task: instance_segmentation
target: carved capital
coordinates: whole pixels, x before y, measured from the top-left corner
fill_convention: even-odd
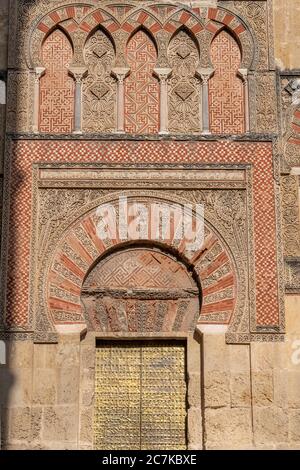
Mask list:
[[[46,69],[44,68],[46,67],[39,66],[34,69],[35,77],[35,81],[38,82],[39,82],[40,78],[44,75]]]
[[[248,79],[248,69],[242,68],[240,69],[238,69],[238,74],[242,80],[244,84],[247,83]]]
[[[112,75],[115,76],[118,81],[118,83],[120,83],[122,84],[127,76],[128,76],[130,72],[130,68],[128,67],[114,67],[112,70]]]
[[[197,76],[201,79],[203,84],[206,85],[207,85],[209,80],[213,74],[214,73],[214,69],[212,68],[205,68],[199,67],[196,71],[196,76]]]
[[[76,82],[77,83],[81,83],[87,72],[87,67],[85,66],[70,66],[69,69],[69,71],[74,78]]]

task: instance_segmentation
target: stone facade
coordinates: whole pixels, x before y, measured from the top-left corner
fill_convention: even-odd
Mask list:
[[[105,388],[101,383],[99,345],[125,341],[170,341],[169,360],[172,356],[172,344],[185,344],[187,384],[187,449],[300,449],[300,203],[300,74],[296,54],[297,33],[291,18],[297,18],[291,5],[284,25],[281,0],[207,0],[172,2],[87,0],[81,3],[61,0],[13,0],[0,6],[0,73],[0,151],[4,156],[1,286],[0,344],[6,347],[6,364],[0,365],[1,446],[5,449],[101,449],[99,417]],[[203,244],[191,249],[185,236],[178,232],[178,215],[188,203],[204,205]],[[144,230],[142,238],[120,235],[120,198],[124,196],[135,230]],[[150,212],[155,204],[161,212],[167,204],[173,208],[168,237],[162,235],[160,214]],[[147,386],[158,379],[146,360]],[[281,42],[282,28],[289,35]],[[99,238],[99,223],[106,235]],[[156,349],[151,361],[160,360]],[[174,436],[173,446],[183,446]],[[133,387],[129,373],[127,387]],[[123,381],[124,371],[115,380]],[[107,207],[104,217],[99,207]],[[158,419],[155,413],[147,418]]]

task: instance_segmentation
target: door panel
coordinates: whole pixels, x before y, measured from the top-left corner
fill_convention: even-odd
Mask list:
[[[185,345],[180,343],[152,342],[110,342],[101,344],[96,351],[96,373],[95,418],[94,426],[95,434],[95,448],[108,450],[169,449],[186,449],[186,391],[185,368]]]
[[[186,449],[186,444],[185,427],[186,405],[185,360],[185,349],[183,345],[168,345],[155,346],[147,345],[141,348],[142,362],[141,411],[142,409],[141,424],[141,449],[145,450],[168,449]]]

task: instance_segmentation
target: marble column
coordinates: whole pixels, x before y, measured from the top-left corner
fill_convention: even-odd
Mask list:
[[[209,95],[208,82],[210,78],[213,74],[214,73],[214,69],[210,68],[200,68],[196,71],[196,75],[201,78],[202,84],[202,134],[210,134],[209,109]]]
[[[112,74],[116,77],[117,81],[117,116],[116,133],[121,134],[125,133],[125,90],[124,83],[126,76],[130,73],[130,68],[126,67],[117,67],[112,69]]]
[[[239,69],[238,72],[243,82],[244,90],[244,98],[245,118],[245,132],[248,133],[250,132],[250,128],[249,107],[249,89],[248,74],[248,70],[246,69]]]

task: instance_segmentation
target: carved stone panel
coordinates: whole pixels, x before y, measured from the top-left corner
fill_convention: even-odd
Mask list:
[[[201,87],[200,82],[195,76],[196,69],[199,59],[199,54],[194,40],[184,31],[180,31],[171,41],[168,52],[168,58],[172,71],[172,75],[169,81],[169,131],[176,133],[195,133],[200,131],[200,115],[201,103],[200,99],[201,93]]]
[[[257,40],[258,45],[258,49],[256,53],[258,61],[258,69],[263,70],[268,69],[269,63],[269,51],[268,28],[268,22],[267,1],[262,1],[260,0],[256,1],[252,1],[238,0],[233,2],[233,8],[240,13],[242,17],[246,20],[252,29],[254,33]],[[269,29],[269,35],[271,32]]]
[[[287,168],[300,166],[300,111],[299,107],[300,103],[300,76],[297,74],[288,75],[284,74],[281,78],[281,127],[283,138],[281,143],[284,156],[284,162]]]
[[[256,86],[256,110],[257,132],[268,133],[277,132],[277,108],[276,87],[276,83],[275,74],[272,72],[265,72],[263,73],[255,74]],[[251,107],[255,103],[250,103]]]
[[[3,268],[3,285],[7,286],[6,306],[6,322],[24,325],[26,321],[39,321],[46,318],[53,327],[73,323],[85,324],[80,296],[81,288],[91,267],[106,255],[107,249],[118,248],[119,240],[112,241],[109,246],[95,238],[96,220],[94,211],[101,204],[117,201],[119,193],[126,193],[148,207],[152,198],[180,203],[204,202],[209,231],[204,235],[209,248],[191,263],[199,269],[199,276],[204,296],[199,322],[230,324],[235,334],[231,341],[250,341],[249,315],[253,332],[257,323],[275,325],[280,311],[278,307],[278,271],[276,263],[276,234],[271,145],[267,143],[229,142],[183,142],[124,142],[119,143],[104,141],[71,142],[26,140],[14,142],[7,172],[10,177],[5,184],[5,196],[15,210],[8,212],[6,203],[4,218],[10,229],[3,238],[5,249],[10,250],[8,269]],[[140,165],[135,163],[143,161],[149,156],[152,162],[162,166]],[[266,280],[264,267],[267,256],[271,277]],[[171,249],[177,250],[178,246],[173,239],[169,244]],[[251,169],[244,169],[245,161],[253,165]],[[174,161],[181,162],[184,168],[172,165]],[[224,165],[217,165],[221,154]],[[211,244],[216,235],[220,243]],[[207,162],[205,166],[196,166],[200,161]],[[28,281],[32,272],[29,297]],[[104,157],[112,163],[105,166]],[[41,239],[36,238],[40,226]],[[240,161],[242,166],[236,167],[235,161]],[[243,178],[243,168],[248,178]],[[20,186],[20,175],[24,177]]]
[[[183,331],[193,330],[199,315],[199,292],[196,284],[184,266],[172,257],[155,250],[144,248],[136,248],[119,252],[104,260],[95,267],[88,276],[83,286],[82,299],[85,309],[86,320],[92,330],[108,332],[124,332]]]
[[[87,322],[91,330],[110,331],[148,331],[154,328],[155,331],[187,331],[195,325],[197,320],[201,323],[216,323],[229,324],[234,314],[239,328],[241,316],[246,314],[245,294],[247,287],[244,264],[241,254],[245,247],[239,246],[238,254],[239,280],[244,289],[239,289],[240,296],[237,302],[237,277],[230,253],[207,225],[204,230],[204,242],[192,248],[174,226],[174,221],[170,220],[170,232],[168,242],[161,233],[157,239],[161,222],[160,217],[151,216],[151,200],[148,193],[146,197],[138,200],[144,207],[144,219],[135,221],[147,231],[142,239],[149,239],[149,243],[163,245],[168,251],[180,253],[183,259],[190,259],[197,285],[202,285],[203,300],[200,319],[197,288],[192,285],[186,288],[181,279],[177,286],[166,289],[155,286],[149,290],[149,286],[140,286],[128,293],[126,285],[114,287],[111,277],[105,283],[105,277],[102,273],[93,280],[97,267],[89,274],[89,267],[105,256],[105,250],[114,248],[117,253],[113,256],[100,262],[109,266],[109,273],[120,270],[119,278],[126,281],[127,277],[122,278],[122,257],[129,254],[120,254],[119,236],[118,206],[110,205],[108,219],[97,214],[97,210],[86,214],[66,233],[53,261],[49,281],[48,304],[54,323],[59,324],[64,321]],[[196,192],[188,196],[184,191],[180,191],[180,197],[190,203],[195,202],[207,204],[211,209],[213,219],[225,202],[222,192],[217,198],[211,193]],[[227,234],[231,234],[233,219],[240,224],[244,224],[240,218],[244,205],[238,194],[231,193],[231,199],[235,200],[235,207],[225,214],[225,223]],[[133,324],[127,317],[128,310],[131,305]],[[103,221],[105,229],[105,234],[99,232],[99,226]],[[144,323],[143,315],[149,316],[150,323]],[[157,200],[161,208],[166,207],[162,201]],[[176,214],[178,219],[180,206],[176,206]],[[127,204],[130,211],[134,199]],[[156,269],[155,274],[158,283],[159,273]],[[130,234],[129,240],[137,242],[136,237],[132,239]],[[82,297],[79,288],[83,284]],[[92,207],[96,205],[96,201],[91,201]],[[160,262],[160,268],[167,263]],[[81,306],[85,305],[85,315]],[[155,253],[156,262],[159,255]],[[163,286],[167,285],[163,275],[164,282]],[[171,309],[169,301],[173,301]],[[140,261],[137,265],[140,271]]]
[[[111,41],[103,31],[97,30],[87,41],[84,51],[85,62],[88,68],[88,74],[83,83],[83,129],[87,132],[112,132],[115,128],[115,117],[116,112],[115,108],[116,98],[116,81],[111,75],[111,71],[115,56],[113,45]]]
[[[300,294],[300,257],[295,257],[288,259],[285,264],[285,282],[286,280],[285,289],[286,293],[293,294]]]

